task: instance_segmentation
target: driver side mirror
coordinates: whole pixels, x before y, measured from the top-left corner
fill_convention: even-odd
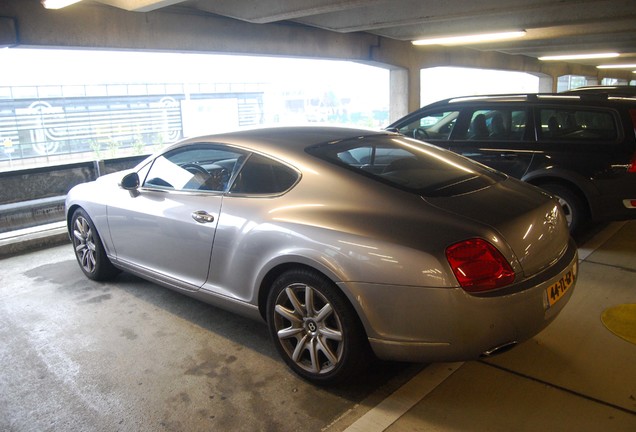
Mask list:
[[[124,189],[129,191],[132,197],[135,197],[139,195],[138,189],[140,185],[140,180],[138,175],[135,171],[124,176],[121,181],[119,185]]]

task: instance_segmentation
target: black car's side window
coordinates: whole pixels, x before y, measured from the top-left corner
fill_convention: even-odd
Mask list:
[[[176,149],[158,157],[154,161],[147,175],[143,186],[147,188],[180,191],[213,192],[225,192],[229,185],[229,181],[233,173],[239,166],[244,157],[244,153],[225,146],[201,144],[191,147]]]
[[[525,134],[527,123],[527,115],[526,110],[517,108],[498,107],[493,109],[487,108],[467,109],[466,114],[470,120],[459,127],[454,136],[454,139],[481,140],[495,141],[499,140],[504,141],[519,141],[523,139]]]
[[[562,141],[612,141],[617,139],[618,135],[618,131],[616,122],[611,112],[596,110],[560,108],[540,108],[538,117],[541,123],[539,130],[539,139],[543,141],[561,140]]]
[[[438,112],[431,112],[423,113],[420,117],[399,129],[399,132],[407,136],[421,140],[448,140],[455,126],[460,111],[440,111]]]
[[[279,162],[257,154],[251,154],[237,175],[230,189],[230,193],[235,194],[260,195],[269,195],[280,194],[285,192],[293,186],[299,178],[299,173],[287,166]]]

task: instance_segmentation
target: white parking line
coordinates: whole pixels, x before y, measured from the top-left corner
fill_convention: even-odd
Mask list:
[[[622,222],[614,222],[610,224],[600,232],[598,233],[588,241],[578,248],[579,261],[583,261],[589,257],[592,253],[598,249],[621,229],[628,222],[626,221]]]
[[[423,369],[421,372],[379,404],[363,415],[359,419],[343,431],[345,432],[381,432],[385,430],[402,416],[410,409],[443,382],[465,362],[456,362],[454,363],[440,363],[432,364]]]

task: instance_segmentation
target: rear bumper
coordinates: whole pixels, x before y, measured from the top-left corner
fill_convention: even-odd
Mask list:
[[[380,359],[418,362],[470,360],[529,339],[553,321],[570,299],[574,288],[576,277],[570,287],[557,302],[550,306],[547,291],[571,270],[576,274],[578,258],[575,243],[571,240],[567,251],[559,261],[541,273],[501,291],[479,296],[469,294],[460,288],[435,288],[358,284],[346,284],[355,299],[373,351]]]

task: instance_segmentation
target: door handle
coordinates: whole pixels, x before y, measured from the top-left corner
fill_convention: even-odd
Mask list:
[[[191,214],[191,215],[194,220],[199,223],[210,223],[214,222],[215,219],[213,215],[211,215],[205,211],[196,211]]]

